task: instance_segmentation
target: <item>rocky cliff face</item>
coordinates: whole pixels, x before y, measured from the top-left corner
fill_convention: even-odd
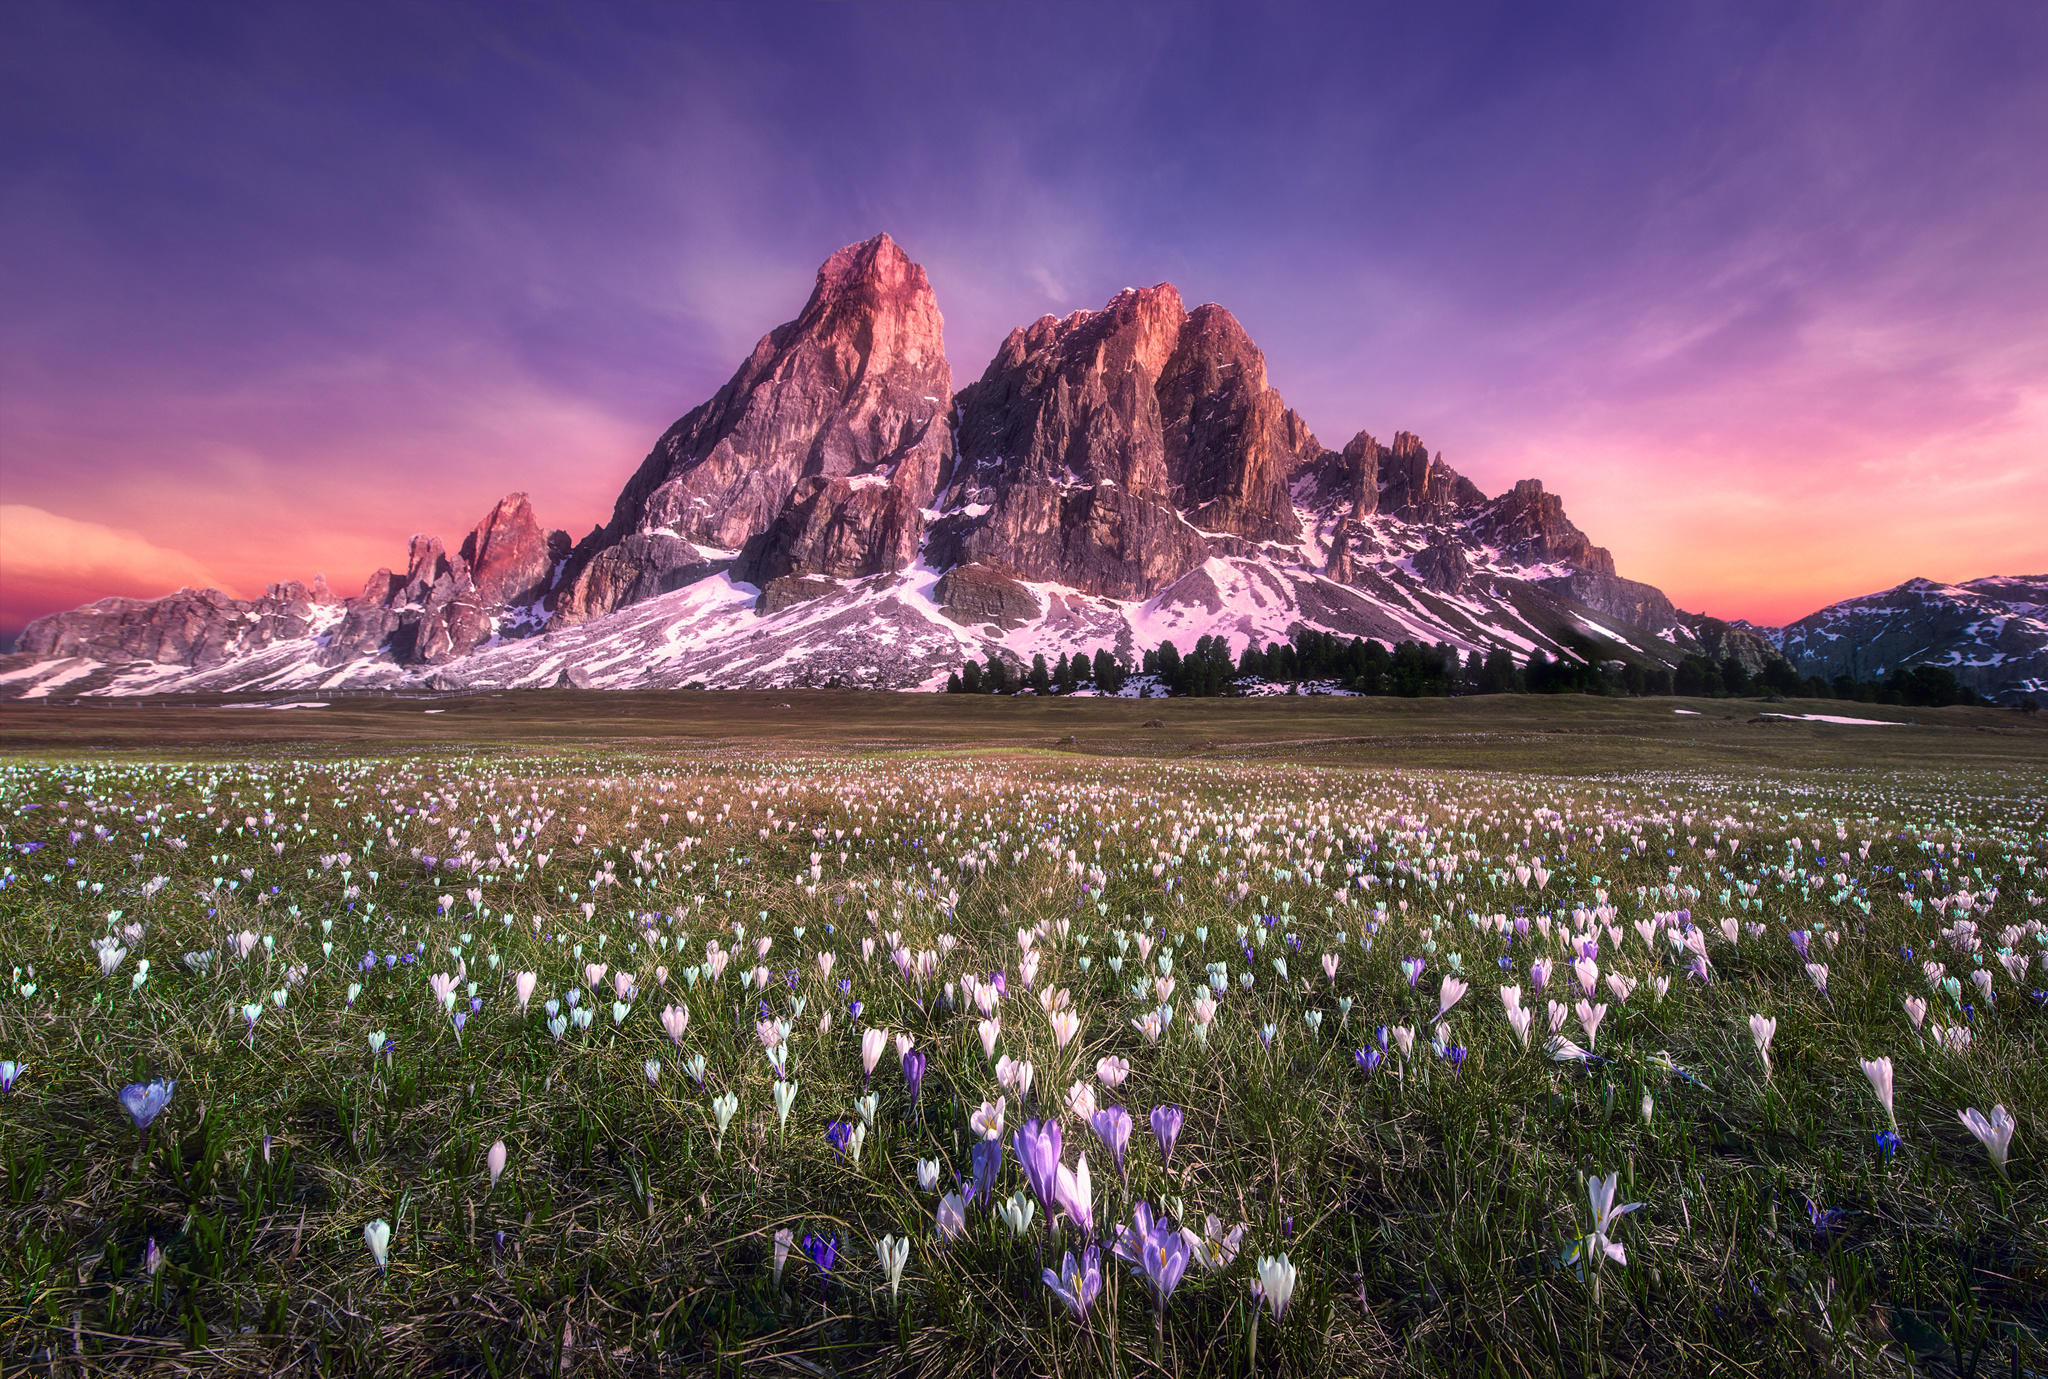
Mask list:
[[[621,493],[610,522],[581,546],[553,615],[558,625],[573,625],[655,592],[664,592],[708,562],[739,555],[745,572],[759,580],[808,571],[848,577],[898,569],[914,560],[921,518],[951,457],[951,372],[944,353],[940,313],[925,273],[885,234],[834,253],[820,269],[812,295],[796,319],[766,334],[726,387],[667,431]]]
[[[958,395],[959,456],[928,558],[937,566],[979,562],[1110,598],[1143,598],[1155,593],[1213,554],[1241,552],[1260,542],[1295,540],[1301,528],[1288,488],[1297,468],[1322,448],[1268,382],[1263,357],[1231,314],[1213,305],[1188,312],[1172,284],[1122,291],[1101,310],[1042,320],[1012,333],[979,381]]]

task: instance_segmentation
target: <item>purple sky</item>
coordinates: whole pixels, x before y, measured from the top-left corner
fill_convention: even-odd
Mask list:
[[[2048,5],[2016,4],[1330,6],[654,5],[99,5],[18,0],[0,16],[0,631],[84,598],[212,581],[242,593],[320,569],[350,589],[420,529],[456,536],[505,491],[530,491],[546,523],[587,531],[662,428],[721,384],[761,333],[796,313],[825,254],[885,228],[931,271],[958,383],[976,377],[1008,328],[1160,279],[1232,309],[1267,353],[1272,380],[1328,444],[1410,428],[1490,492],[1539,475],[1627,574],[1659,584],[1685,607],[1776,622],[1916,574],[1948,579],[2048,568]]]

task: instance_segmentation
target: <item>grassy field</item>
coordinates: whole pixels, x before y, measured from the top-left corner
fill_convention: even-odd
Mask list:
[[[567,692],[257,709],[215,703],[0,705],[0,1168],[0,1353],[8,1373],[962,1373],[2040,1374],[2048,1370],[2048,732],[2010,712],[1719,701],[1493,700],[1044,701],[819,693],[597,695]],[[1899,719],[1887,728],[1762,718],[1762,712]]]

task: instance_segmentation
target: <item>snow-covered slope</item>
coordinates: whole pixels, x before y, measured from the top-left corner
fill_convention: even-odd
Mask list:
[[[0,665],[0,697],[236,692],[300,693],[339,689],[475,689],[572,685],[591,688],[844,686],[935,689],[968,657],[998,655],[1027,665],[1033,655],[1107,649],[1129,661],[1168,638],[1187,650],[1202,636],[1225,636],[1234,647],[1285,640],[1302,627],[1393,642],[1447,643],[1463,652],[1505,646],[1521,657],[1537,647],[1556,657],[1590,643],[1609,655],[1670,660],[1674,643],[1549,592],[1534,581],[1484,574],[1459,593],[1436,592],[1414,579],[1399,560],[1345,584],[1262,557],[1212,558],[1149,600],[1109,600],[1050,583],[1024,584],[1037,612],[1014,627],[960,621],[932,597],[941,573],[925,567],[859,579],[818,581],[824,592],[772,613],[758,613],[759,590],[721,573],[594,620],[533,637],[489,644],[444,665],[408,668],[377,654],[333,666],[320,665],[320,636],[286,640],[207,668],[69,657]]]

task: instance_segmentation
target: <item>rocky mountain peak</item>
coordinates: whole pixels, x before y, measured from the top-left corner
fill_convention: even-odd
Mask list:
[[[809,300],[796,318],[768,333],[721,391],[670,428],[622,491],[609,524],[576,551],[567,587],[557,596],[554,618],[559,626],[578,623],[701,576],[706,562],[737,557],[757,580],[809,570],[839,576],[898,570],[915,558],[920,511],[929,504],[953,451],[948,418],[952,380],[943,345],[943,322],[925,273],[885,234],[835,252],[820,269]],[[886,495],[855,494],[870,485],[887,486]]]
[[[549,537],[540,526],[526,493],[513,493],[500,500],[465,538],[458,552],[481,599],[487,604],[504,607],[531,603],[545,595],[555,560],[566,552],[551,549]]]

